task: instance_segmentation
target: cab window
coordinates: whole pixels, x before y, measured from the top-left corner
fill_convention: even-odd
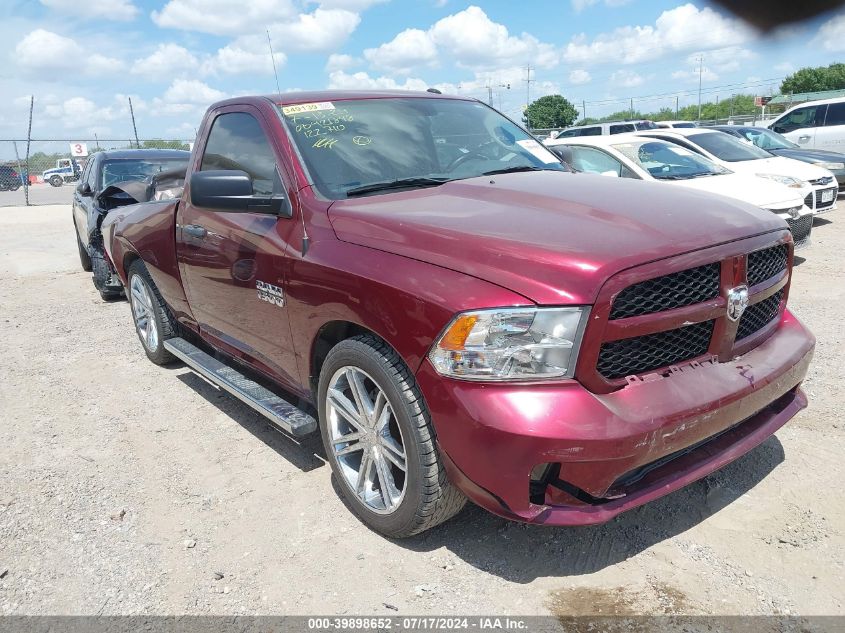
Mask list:
[[[828,105],[824,126],[828,126],[845,125],[845,102],[833,103]]]
[[[631,132],[635,131],[635,126],[632,124],[618,124],[614,125],[611,125],[609,133],[612,134]]]
[[[598,136],[602,135],[602,131],[601,127],[588,127],[586,128],[582,128],[577,136]]]
[[[780,133],[787,133],[796,130],[816,126],[822,110],[825,106],[808,106],[799,108],[780,118],[771,128],[774,131]]]
[[[201,171],[214,170],[242,170],[252,178],[254,194],[258,196],[270,196],[274,194],[279,182],[277,174],[275,156],[264,132],[257,119],[250,114],[242,112],[224,113],[217,117],[209,134],[200,169]]]

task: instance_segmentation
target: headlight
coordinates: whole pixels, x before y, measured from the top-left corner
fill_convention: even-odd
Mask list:
[[[792,177],[777,174],[757,173],[756,176],[762,178],[770,179],[785,185],[791,188],[802,188],[810,184],[806,182]]]
[[[528,308],[504,308],[466,312],[459,315],[450,323],[429,354],[429,358],[438,372],[443,375],[465,379],[495,381],[536,379],[573,376],[582,334],[589,311],[586,307]]]
[[[832,170],[841,170],[845,169],[845,163],[841,162],[817,162],[813,164],[825,169]]]

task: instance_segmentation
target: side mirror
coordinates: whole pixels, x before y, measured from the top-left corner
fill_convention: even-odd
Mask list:
[[[93,195],[93,192],[88,182],[83,182],[76,187],[77,191],[81,196],[85,197],[89,197]]]
[[[292,214],[290,205],[285,195],[275,195],[267,197],[254,195],[252,180],[246,172],[241,170],[211,170],[192,173],[190,180],[190,192],[191,202],[194,206],[231,212],[246,212],[274,214],[289,218]]]

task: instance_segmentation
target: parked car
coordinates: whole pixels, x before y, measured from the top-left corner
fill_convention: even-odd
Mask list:
[[[123,295],[123,285],[105,254],[101,230],[103,219],[111,209],[148,200],[154,194],[155,178],[162,174],[169,175],[174,170],[184,178],[190,153],[186,151],[147,149],[141,150],[123,150],[99,152],[90,157],[74,194],[72,206],[73,218],[80,260],[83,270],[93,272],[93,283],[105,301]]]
[[[817,214],[835,210],[838,191],[838,185],[832,173],[826,169],[788,158],[776,156],[751,144],[745,143],[731,135],[720,131],[699,128],[646,131],[638,134],[675,143],[702,155],[711,160],[736,172],[749,174],[774,180],[790,186],[800,187],[807,183],[812,187],[812,191],[805,196],[805,204]]]
[[[598,524],[705,476],[760,444],[807,404],[800,387],[813,352],[814,338],[786,307],[793,259],[793,241],[782,219],[743,202],[649,182],[567,173],[556,157],[515,123],[477,100],[429,93],[387,92],[320,92],[236,98],[212,105],[201,124],[181,199],[128,206],[109,213],[102,227],[110,259],[128,288],[134,324],[147,358],[160,365],[178,359],[297,437],[320,429],[328,462],[348,506],[371,528],[394,538],[416,534],[455,515],[467,497],[494,513],[515,520],[553,525]]]
[[[792,107],[774,120],[766,124],[771,130],[780,134],[802,147],[835,151],[845,151],[845,97],[808,102]]]
[[[699,127],[697,123],[693,121],[673,121],[657,121],[655,124],[657,128],[694,128]]]
[[[587,137],[547,141],[546,145],[577,171],[637,179],[664,182],[674,185],[727,196],[775,213],[787,223],[793,236],[796,248],[808,245],[813,221],[813,212],[803,204],[805,193],[809,188],[795,189],[773,181],[746,174],[738,174],[690,150],[670,142],[627,134],[604,137]]]
[[[608,135],[631,132],[642,130],[656,129],[656,123],[646,120],[632,120],[630,121],[622,121],[606,122],[580,126],[571,127],[558,133],[555,138]]]
[[[709,128],[722,131],[747,141],[775,155],[810,163],[830,171],[836,179],[841,193],[845,190],[845,154],[826,150],[803,148],[785,137],[767,128],[743,126],[732,126],[728,125]]]
[[[14,168],[7,166],[0,166],[0,191],[15,191],[21,187],[23,183],[20,175]]]

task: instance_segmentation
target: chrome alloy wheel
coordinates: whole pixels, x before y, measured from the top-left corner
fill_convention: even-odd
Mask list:
[[[384,392],[368,374],[356,367],[346,366],[336,371],[332,377],[326,395],[326,408],[330,445],[345,482],[367,509],[379,514],[389,514],[396,510],[404,496],[406,485],[406,457],[403,439],[395,414]]]
[[[136,328],[141,339],[147,349],[153,352],[158,348],[159,335],[152,302],[151,292],[143,278],[137,274],[132,277],[130,284],[130,293],[132,310]]]

